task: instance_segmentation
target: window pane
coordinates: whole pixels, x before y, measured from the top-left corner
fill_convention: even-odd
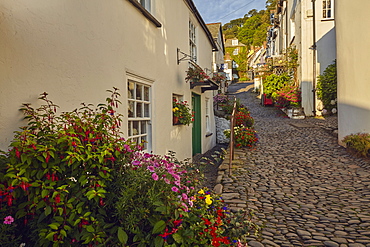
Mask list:
[[[143,86],[142,85],[138,85],[137,83],[136,88],[136,99],[141,100],[143,99],[142,94],[142,90]]]
[[[144,135],[141,139],[141,140],[144,144],[144,149],[147,149],[147,137],[145,136]]]
[[[133,124],[133,135],[138,135],[139,133],[139,122],[138,121],[134,121]]]
[[[143,112],[143,108],[142,105],[144,104],[140,103],[137,103],[136,108],[136,117],[143,117],[142,110]]]
[[[130,120],[128,123],[128,136],[132,136],[132,123]]]
[[[144,99],[145,101],[149,101],[149,87],[144,87]]]
[[[149,108],[149,104],[144,104],[144,117],[150,117]]]
[[[128,117],[134,117],[134,102],[132,101],[128,101]]]
[[[134,93],[135,85],[132,81],[128,81],[128,98],[130,99],[134,99]]]
[[[146,129],[147,121],[142,121],[141,124],[141,134],[146,134],[147,133],[147,129],[146,131],[147,127]]]

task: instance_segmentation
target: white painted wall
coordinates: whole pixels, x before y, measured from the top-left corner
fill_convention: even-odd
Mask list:
[[[335,60],[336,56],[335,26],[334,19],[330,20],[324,20],[322,17],[322,1],[316,1],[315,11],[316,15],[316,19],[315,23],[316,29],[316,44],[317,48],[316,55],[316,76],[313,75],[313,50],[309,48],[313,45],[313,29],[312,6],[312,0],[303,0],[301,1],[295,1],[293,5],[288,5],[293,12],[291,24],[294,23],[295,32],[294,43],[298,49],[299,55],[299,60],[298,77],[301,83],[302,97],[302,106],[304,109],[306,116],[312,116],[314,110],[318,104],[317,98],[315,97],[316,104],[314,109],[314,98],[312,90],[314,77],[317,78],[325,69],[325,68]],[[320,115],[321,114],[316,108],[316,114]]]
[[[189,49],[188,32],[188,21],[191,14],[184,1],[164,0],[155,2],[153,9],[154,15],[163,26],[158,28],[149,21],[128,1],[113,0],[108,3],[98,0],[55,0],[11,1],[1,0],[0,21],[0,84],[0,149],[6,149],[13,136],[12,132],[26,123],[21,121],[22,115],[18,110],[22,103],[38,104],[37,96],[43,92],[48,92],[52,100],[59,105],[61,111],[70,111],[78,107],[81,102],[97,104],[103,102],[108,95],[105,91],[115,86],[121,90],[123,105],[119,108],[127,118],[127,72],[136,75],[152,85],[153,145],[154,153],[163,154],[170,150],[176,151],[180,159],[191,157],[191,126],[172,126],[172,94],[182,94],[185,100],[191,102],[191,92],[188,85],[184,80],[187,63],[183,62],[177,65],[176,55],[177,47],[187,53]],[[200,66],[211,68],[212,58],[212,46],[199,26],[198,30],[199,38],[198,57]],[[203,146],[204,152],[214,145],[214,138],[204,138]],[[122,130],[127,134],[127,126]],[[207,94],[202,94],[202,101]]]
[[[368,42],[370,38],[370,33],[367,32],[370,22],[365,16],[367,16],[367,11],[370,7],[370,2],[367,1],[361,2],[361,5],[357,5],[345,0],[337,0],[335,7],[337,50],[338,101],[338,110],[339,142],[347,135],[361,132],[364,133],[370,133],[370,79],[370,72],[368,64],[368,60],[370,55],[370,51],[368,47]]]

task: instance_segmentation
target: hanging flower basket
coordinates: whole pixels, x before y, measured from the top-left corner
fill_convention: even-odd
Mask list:
[[[188,71],[185,72],[187,72],[187,76],[185,77],[185,81],[188,82],[192,83],[190,84],[202,82],[210,78],[209,77],[199,66],[194,66],[196,67],[189,67]]]

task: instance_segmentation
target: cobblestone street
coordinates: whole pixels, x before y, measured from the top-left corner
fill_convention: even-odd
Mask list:
[[[253,247],[266,246],[293,246],[370,247],[370,166],[369,161],[353,157],[342,147],[338,145],[336,136],[337,120],[335,116],[324,118],[307,118],[303,120],[288,119],[278,108],[261,106],[260,101],[252,91],[253,87],[251,83],[236,83],[229,86],[229,93],[234,95],[246,106],[250,109],[251,115],[255,120],[255,126],[259,136],[259,142],[255,149],[236,149],[231,177],[228,171],[228,159],[219,167],[218,188],[222,193],[225,200],[233,209],[246,208],[253,209],[258,222],[263,228],[261,235],[256,237],[251,236],[248,245]]]

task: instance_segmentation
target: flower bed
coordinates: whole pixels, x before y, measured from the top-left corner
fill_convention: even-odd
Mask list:
[[[42,94],[40,98],[45,103],[35,110],[28,104],[24,105],[23,109],[29,124],[16,134],[9,151],[0,157],[0,215],[3,219],[1,225],[0,240],[6,239],[12,242],[1,241],[2,246],[19,246],[22,242],[29,246],[147,246],[221,246],[234,245],[254,225],[248,223],[248,227],[236,228],[237,215],[230,212],[223,204],[222,200],[219,196],[205,190],[196,189],[201,177],[199,171],[189,163],[178,161],[173,154],[162,156],[142,152],[142,145],[123,139],[119,129],[122,116],[115,111],[118,104],[118,92],[115,88],[105,104],[100,104],[96,110],[86,105],[75,111],[56,115],[57,106],[47,98],[47,94]]]

